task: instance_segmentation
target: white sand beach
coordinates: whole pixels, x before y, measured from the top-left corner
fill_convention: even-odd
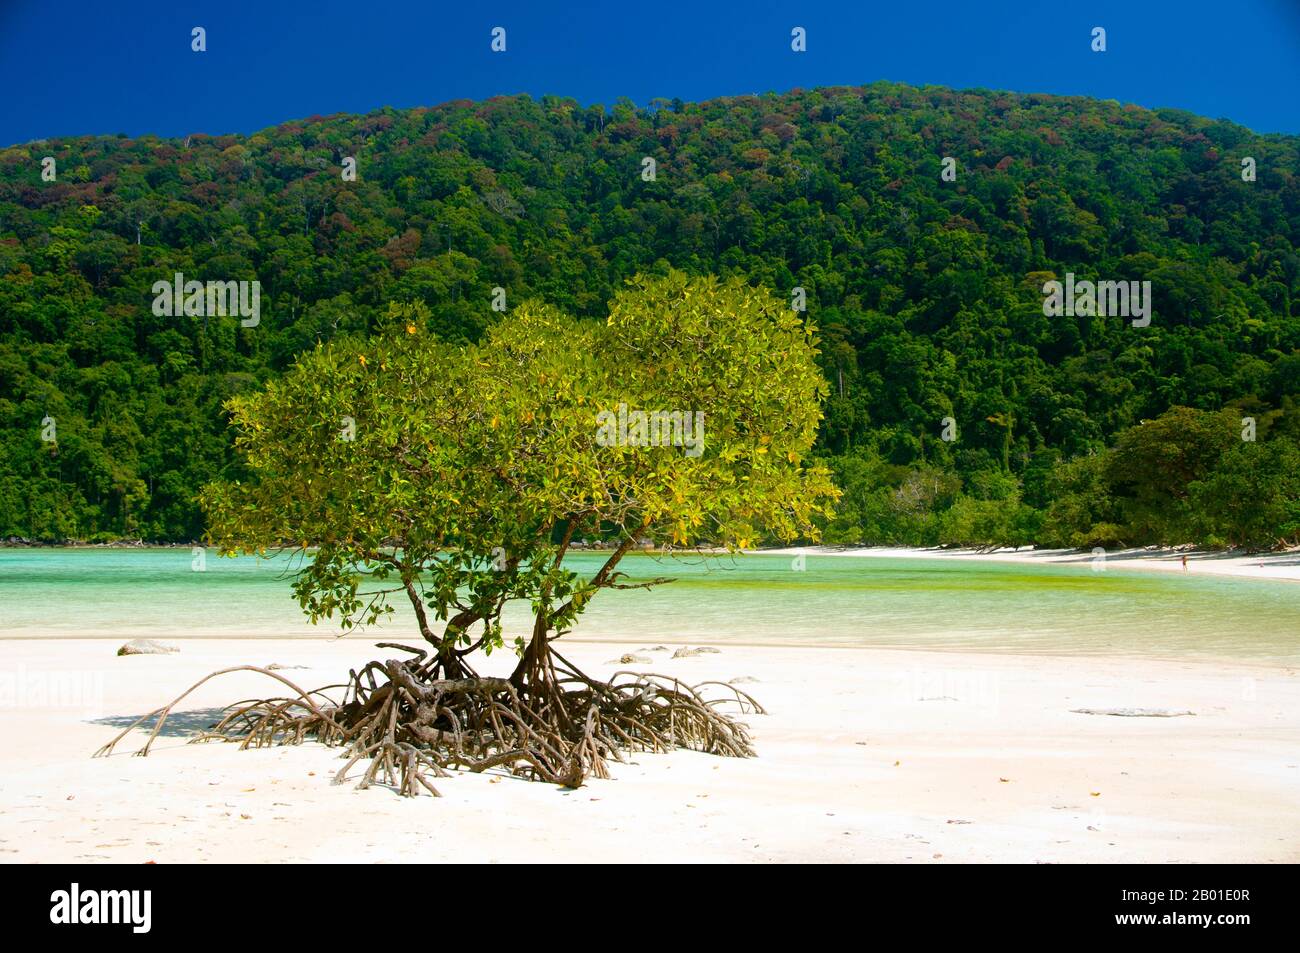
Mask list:
[[[233,744],[190,745],[170,729],[147,758],[134,758],[129,740],[110,758],[89,757],[125,723],[168,700],[210,671],[231,665],[281,663],[285,675],[307,689],[335,681],[369,657],[395,654],[354,637],[346,640],[189,640],[173,655],[116,657],[108,640],[0,640],[0,703],[6,731],[0,755],[0,859],[17,862],[677,861],[1098,862],[1295,862],[1300,860],[1300,681],[1294,668],[1236,663],[1005,655],[872,649],[721,646],[718,653],[678,659],[657,651],[651,669],[691,681],[740,678],[770,713],[749,718],[759,757],[733,761],[695,753],[643,754],[573,791],[501,776],[463,774],[438,782],[443,798],[402,799],[387,789],[330,784],[339,752],[316,745],[240,752]],[[180,706],[176,730],[206,725],[219,705],[273,691],[265,677],[240,672],[211,682]],[[606,661],[649,645],[571,644],[567,654],[596,674],[614,670]],[[1113,707],[1195,713],[1171,717],[1123,717],[1072,711]],[[506,668],[511,659],[497,655],[490,670]]]
[[[891,547],[880,546],[856,547],[815,546],[766,549],[760,551],[770,555],[829,555],[866,558],[917,558],[967,561],[1073,565],[1094,568],[1170,572],[1300,581],[1300,550],[1260,553],[1151,547],[1114,550],[1098,554],[1072,549],[998,548],[994,549]]]

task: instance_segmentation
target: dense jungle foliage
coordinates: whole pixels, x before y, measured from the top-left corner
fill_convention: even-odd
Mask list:
[[[609,299],[636,273],[734,274],[788,296],[803,287],[829,389],[817,449],[844,492],[824,534],[830,542],[1092,545],[1179,543],[1268,546],[1300,536],[1300,141],[1170,110],[1150,111],[1109,101],[882,84],[704,101],[585,107],[570,99],[515,97],[290,121],[250,136],[80,137],[0,149],[0,538],[194,540],[204,532],[196,491],[215,476],[238,477],[224,401],[259,389],[320,341],[371,333],[393,302],[422,302],[429,330],[449,341],[477,341],[494,321],[493,288],[504,288],[509,306],[537,297],[573,315],[603,320]],[[1116,316],[1044,316],[1043,283],[1065,277],[1151,282],[1154,305],[1148,328]],[[230,317],[155,316],[153,284],[181,272],[187,279],[261,282],[261,322],[251,328]],[[944,156],[955,159],[956,181],[942,178]],[[341,174],[347,157],[356,157],[356,181]],[[1244,158],[1253,158],[1258,177],[1243,181]],[[54,158],[55,180],[42,179],[44,158]]]

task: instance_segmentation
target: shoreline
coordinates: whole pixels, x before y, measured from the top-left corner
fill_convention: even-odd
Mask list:
[[[1171,547],[1136,547],[1104,553],[1104,570],[1172,572],[1300,583],[1300,550],[1252,554],[1231,550],[1200,550]],[[1037,565],[1058,565],[1092,569],[1099,565],[1093,553],[1072,549],[1001,548],[992,550],[965,548],[858,546],[836,546],[819,545],[785,547],[745,551],[760,555],[799,556],[831,556],[845,558],[921,559]],[[1181,565],[1184,555],[1188,561],[1187,570]]]
[[[1300,548],[1255,553],[1232,550],[1199,549],[1191,547],[1131,547],[1100,554],[1078,549],[1019,547],[980,548],[974,547],[917,547],[874,545],[835,545],[820,544],[741,549],[743,555],[946,560],[1011,563],[1026,565],[1059,565],[1093,569],[1100,558],[1105,570],[1116,569],[1197,574],[1300,582]],[[202,543],[120,541],[96,543],[73,541],[54,543],[8,539],[0,541],[0,550],[168,550],[200,547],[210,551],[216,548]],[[703,548],[678,551],[634,548],[628,556],[726,556],[726,549]],[[614,548],[589,544],[571,549],[574,554],[604,552]],[[1189,562],[1185,570],[1181,562],[1185,556]]]
[[[1149,651],[1129,653],[1115,652],[1073,653],[1048,649],[1040,651],[1012,651],[1004,648],[988,649],[971,646],[908,644],[860,644],[820,641],[770,641],[696,638],[686,639],[657,638],[653,640],[591,636],[565,638],[566,645],[623,649],[639,655],[650,647],[647,642],[670,649],[703,646],[724,650],[764,650],[869,653],[916,654],[942,656],[968,656],[981,659],[1040,660],[1065,664],[1075,661],[1148,662],[1198,666],[1227,665],[1264,672],[1292,671],[1297,668],[1296,663],[1282,659],[1244,655],[1204,654],[1165,654]],[[185,646],[226,643],[250,645],[337,645],[360,646],[392,641],[390,637],[378,633],[370,635],[353,634],[341,637],[265,635],[233,636],[226,634],[194,635],[169,635],[165,633],[138,637],[176,643],[185,653]],[[23,642],[53,644],[74,642],[95,643],[125,643],[136,637],[123,633],[112,634],[38,635],[0,635],[0,644]],[[407,638],[406,642],[417,643],[419,638]]]

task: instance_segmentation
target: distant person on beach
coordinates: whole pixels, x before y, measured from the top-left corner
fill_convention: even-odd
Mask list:
[[[1188,568],[1188,559],[1185,553],[1181,558],[1182,565],[1183,571],[1187,572]]]

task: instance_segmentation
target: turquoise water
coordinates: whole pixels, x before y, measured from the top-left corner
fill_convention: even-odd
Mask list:
[[[632,640],[648,645],[698,641],[912,647],[1038,653],[1126,654],[1229,657],[1300,661],[1300,583],[1123,570],[946,560],[809,556],[799,572],[790,556],[761,555],[683,562],[636,554],[622,564],[635,581],[668,574],[678,581],[650,591],[604,591],[594,601],[571,637]],[[0,549],[0,637],[241,637],[336,636],[337,626],[307,624],[290,592],[290,560],[222,559],[207,551],[203,571],[194,571],[190,549]],[[415,639],[408,607],[400,607],[396,617],[380,627],[348,637]],[[507,633],[527,633],[526,607],[506,615]],[[570,559],[573,568],[593,572],[603,556],[582,553]]]

